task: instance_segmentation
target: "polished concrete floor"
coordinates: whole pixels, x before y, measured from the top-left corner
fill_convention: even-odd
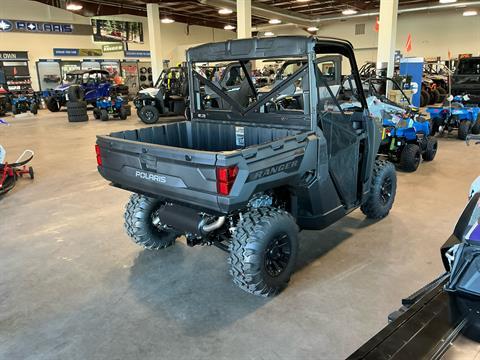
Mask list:
[[[123,121],[67,123],[65,113],[42,112],[35,118],[6,118],[12,125],[0,125],[0,143],[6,148],[8,160],[12,161],[26,147],[37,152],[32,163],[36,172],[36,180],[20,179],[16,188],[0,200],[0,359],[339,359],[347,356],[386,324],[388,314],[399,307],[401,298],[407,296],[443,271],[438,249],[451,233],[454,225],[465,204],[469,185],[480,172],[480,146],[469,146],[454,138],[441,138],[437,159],[430,163],[422,163],[417,173],[399,173],[397,198],[390,216],[376,223],[366,220],[358,210],[328,229],[301,233],[301,250],[297,271],[286,291],[274,298],[265,299],[252,296],[234,286],[229,276],[225,253],[213,247],[188,248],[181,240],[175,246],[159,252],[145,251],[133,244],[123,231],[122,215],[129,193],[109,186],[97,173],[94,149],[95,135],[143,126],[135,117]]]

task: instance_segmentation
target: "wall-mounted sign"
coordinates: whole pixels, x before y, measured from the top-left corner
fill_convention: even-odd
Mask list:
[[[66,48],[54,48],[53,50],[54,56],[89,56],[87,57],[96,56],[102,56],[103,54],[102,50],[100,49],[88,49]]]
[[[144,42],[143,31],[143,24],[140,22],[133,22],[102,19],[93,19],[91,20],[93,31],[93,37],[95,42],[123,42],[142,43]]]
[[[28,52],[24,51],[0,51],[0,60],[7,61],[9,61],[28,60]]]
[[[149,58],[151,55],[150,51],[144,50],[125,50],[124,52],[124,56],[126,57],[145,58]]]
[[[468,54],[459,54],[458,58],[460,59],[471,58],[472,56],[472,54],[470,53]]]
[[[60,34],[83,35],[92,35],[92,30],[91,26],[83,24],[54,23],[23,20],[0,19],[0,32],[22,32],[42,34]]]
[[[123,51],[124,49],[123,43],[119,43],[115,44],[108,44],[102,45],[102,49],[103,53],[105,53]]]

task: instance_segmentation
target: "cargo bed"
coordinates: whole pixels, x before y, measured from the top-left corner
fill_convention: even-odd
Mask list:
[[[252,126],[239,126],[214,122],[203,122],[195,121],[193,122],[180,122],[157,126],[111,133],[111,137],[150,144],[163,145],[185,149],[214,152],[219,152],[236,150],[267,143],[300,133],[300,130],[283,129]]]
[[[290,164],[303,155],[307,146],[309,136],[314,136],[313,131],[303,132],[299,130],[252,126],[243,126],[214,122],[204,122],[194,121],[167,124],[133,130],[115,132],[105,136],[97,136],[97,144],[101,153],[102,165],[98,168],[103,177],[111,181],[113,185],[127,190],[165,199],[195,207],[206,208],[218,213],[225,213],[245,204],[262,181],[248,182],[250,174],[266,168],[275,168],[276,164],[282,166],[277,175],[280,182],[288,183],[300,164],[294,167]],[[235,183],[228,196],[219,196],[217,186],[216,168],[220,167],[238,166],[238,174]],[[273,175],[268,178],[270,183],[277,178]]]

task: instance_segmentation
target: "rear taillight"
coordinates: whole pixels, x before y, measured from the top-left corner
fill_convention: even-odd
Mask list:
[[[95,145],[95,150],[96,154],[97,164],[98,166],[102,166],[102,160],[101,155],[100,148],[98,144]]]
[[[222,195],[227,195],[229,194],[237,176],[238,172],[238,166],[233,166],[229,167],[216,167],[217,187],[217,192]]]

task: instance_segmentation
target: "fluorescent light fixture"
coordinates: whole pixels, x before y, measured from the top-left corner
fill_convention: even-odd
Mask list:
[[[233,13],[233,10],[229,8],[221,8],[219,11],[218,9],[218,13],[222,15],[228,15]]]
[[[226,30],[234,30],[236,27],[232,25],[228,24],[229,25],[225,25],[224,28]]]
[[[264,33],[264,36],[271,37],[269,36],[273,36],[276,34],[272,33],[274,32],[268,31]]]
[[[475,16],[479,13],[475,10],[468,10],[463,12],[463,16]]]
[[[346,9],[342,11],[342,14],[345,15],[354,15],[358,13],[358,11],[353,9]]]
[[[166,17],[167,18],[162,18],[161,21],[161,23],[166,24],[170,24],[175,22],[176,21],[170,18]]]
[[[71,3],[71,2],[66,5],[66,9],[72,11],[78,11],[82,9],[84,7],[81,4],[77,3]]]
[[[278,19],[271,19],[268,21],[270,22],[268,23],[273,25],[282,23],[282,21]]]
[[[315,26],[311,26],[307,28],[307,31],[311,32],[315,32],[319,30],[319,28]]]
[[[444,4],[448,4],[457,2],[457,0],[439,0],[439,3]]]
[[[302,3],[308,2],[311,0],[297,0],[297,2]]]

